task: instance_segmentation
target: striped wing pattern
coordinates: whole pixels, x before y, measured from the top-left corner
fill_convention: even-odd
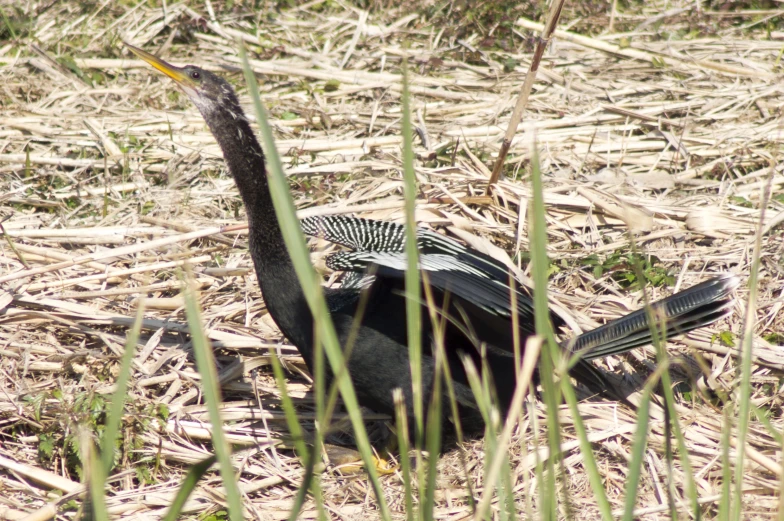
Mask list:
[[[417,228],[417,244],[420,254],[419,267],[427,276],[429,284],[438,289],[466,299],[491,313],[506,317],[511,317],[509,274],[507,267],[499,261],[438,233],[422,228]],[[380,276],[403,279],[407,264],[405,252],[405,229],[403,225],[391,222],[341,216],[308,217],[301,221],[303,230],[308,235],[319,237],[354,250],[335,253],[326,258],[328,268],[339,271],[364,273],[369,270]],[[516,289],[519,315],[533,317],[532,303],[529,295]]]

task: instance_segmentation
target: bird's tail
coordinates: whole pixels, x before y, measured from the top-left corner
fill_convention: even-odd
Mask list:
[[[731,294],[740,282],[734,274],[723,274],[651,304],[649,314],[647,309],[638,310],[578,336],[566,346],[573,353],[580,352],[582,360],[590,360],[624,352],[653,343],[652,329],[662,332],[666,327],[666,339],[707,325],[729,314],[733,301]],[[649,317],[653,317],[656,322],[652,328]]]

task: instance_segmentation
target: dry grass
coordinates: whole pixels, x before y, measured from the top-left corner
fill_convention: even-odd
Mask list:
[[[492,201],[481,196],[528,61],[524,39],[505,51],[482,50],[484,33],[458,40],[402,7],[368,13],[342,4],[315,1],[297,9],[205,12],[201,3],[123,9],[107,4],[83,11],[77,2],[56,2],[26,22],[24,45],[0,43],[0,200],[5,236],[0,245],[0,518],[16,518],[58,500],[51,489],[78,492],[80,479],[72,443],[81,428],[98,425],[139,296],[148,297],[142,340],[135,362],[119,467],[108,502],[112,515],[160,517],[188,466],[209,454],[209,433],[178,291],[178,266],[191,262],[199,280],[207,331],[218,351],[229,439],[244,448],[235,455],[248,516],[277,520],[287,517],[302,469],[288,448],[266,347],[272,347],[286,364],[306,429],[312,429],[308,377],[295,349],[282,339],[266,312],[244,243],[242,227],[215,228],[243,223],[240,199],[214,141],[198,113],[173,85],[115,46],[119,35],[176,63],[197,63],[226,75],[244,92],[234,38],[263,43],[251,65],[264,77],[263,96],[278,132],[278,146],[289,166],[294,196],[303,213],[351,213],[379,219],[402,219],[399,93],[401,56],[410,56],[421,200],[418,219],[481,247],[500,246],[518,262],[526,247],[527,166],[532,138],[537,139],[547,183],[553,296],[583,329],[641,305],[638,293],[626,291],[607,273],[596,279],[586,257],[596,253],[600,260],[628,250],[630,228],[637,244],[686,287],[702,280],[711,272],[731,271],[747,277],[755,233],[762,219],[761,284],[756,316],[752,398],[781,432],[781,375],[784,370],[784,330],[784,204],[779,196],[763,207],[765,189],[781,194],[784,96],[776,76],[782,43],[768,38],[765,13],[715,24],[709,37],[679,39],[690,11],[648,24],[658,11],[648,2],[644,12],[594,14],[589,23],[639,28],[635,32],[575,40],[559,34],[547,53],[503,179]],[[670,344],[673,356],[684,356],[682,380],[707,368],[679,405],[705,514],[712,517],[722,481],[722,413],[705,395],[733,388],[739,377],[736,351],[715,339],[717,332],[742,332],[744,289],[733,319]],[[593,398],[581,404],[611,502],[620,510],[635,414],[629,407]],[[782,447],[756,418],[751,424],[745,474],[747,518],[768,518],[777,510]],[[482,492],[481,440],[465,445],[470,475],[464,475],[456,450],[441,457],[436,517],[455,521],[470,515],[465,483]],[[545,406],[534,400],[514,439],[513,468],[520,510],[535,509],[534,451],[543,452]],[[642,519],[656,519],[667,511],[663,418],[656,410],[638,503]],[[362,474],[346,477],[330,470],[323,477],[326,508],[337,520],[374,516],[373,495]],[[563,489],[577,518],[592,519],[597,512],[566,410]],[[602,363],[638,383],[654,365],[652,348]],[[189,512],[221,510],[223,495],[217,473],[202,483],[191,502]],[[382,478],[392,509],[403,517],[402,483],[395,473]],[[674,488],[680,494],[683,478],[676,458]],[[61,500],[60,518],[72,518],[74,510]],[[530,22],[520,22],[515,30],[530,38]],[[313,503],[306,503],[304,518],[316,516]],[[315,244],[317,266],[326,245]],[[700,20],[726,20],[703,12]],[[72,68],[56,60],[73,57]]]

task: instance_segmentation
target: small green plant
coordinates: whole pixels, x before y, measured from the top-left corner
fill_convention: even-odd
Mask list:
[[[107,410],[107,404],[104,396],[95,394],[90,392],[85,392],[77,395],[74,401],[72,411],[78,418],[80,425],[87,425],[93,429],[90,430],[100,430],[105,419],[105,415]]]
[[[80,507],[80,503],[73,499],[68,501],[60,506],[60,510],[64,512],[74,512],[78,511]]]
[[[673,285],[675,281],[674,275],[666,268],[660,265],[660,261],[657,256],[616,251],[607,258],[601,259],[597,254],[592,254],[582,259],[582,265],[592,268],[594,277],[598,279],[607,274],[623,288],[627,289],[638,283],[638,277],[634,266],[639,266],[644,279],[642,283],[656,287]]]
[[[63,429],[59,423],[54,423],[44,431],[38,433],[38,439],[37,456],[40,463],[45,467],[49,467],[53,465],[55,461],[61,460],[65,462],[65,468],[69,474],[77,476],[81,479],[83,475],[83,468],[79,456],[79,452],[78,441],[75,434],[69,429]]]
[[[92,81],[91,77],[86,75],[78,66],[72,56],[68,55],[62,55],[58,57],[58,62],[70,71],[79,78],[88,84],[92,85]]]
[[[44,402],[47,398],[47,393],[41,393],[34,395],[29,395],[24,397],[23,401],[33,406],[33,412],[35,420],[40,423],[41,421],[41,414]],[[56,397],[59,399],[62,397]]]
[[[57,441],[53,435],[49,433],[43,433],[38,436],[39,443],[37,448],[38,450],[38,458],[43,462],[49,462],[54,458],[57,447]]]
[[[151,468],[146,465],[136,465],[134,468],[135,476],[138,481],[143,484],[148,485],[154,484],[156,480]]]
[[[518,60],[510,57],[504,61],[504,71],[508,73],[514,72],[515,68],[521,64],[522,63]]]
[[[717,341],[721,344],[727,347],[735,347],[737,338],[733,332],[726,330],[712,336],[712,341]]]
[[[205,521],[223,521],[228,519],[228,512],[225,510],[218,510],[220,511],[213,512],[209,514],[199,517],[200,520]]]
[[[156,205],[155,201],[150,200],[145,202],[144,202],[138,212],[142,215],[147,215],[154,209]]]
[[[746,198],[738,196],[732,196],[728,198],[732,204],[745,208],[753,208],[754,204]]]

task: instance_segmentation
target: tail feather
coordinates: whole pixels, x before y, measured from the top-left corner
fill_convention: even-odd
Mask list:
[[[709,280],[651,304],[650,314],[644,309],[639,310],[580,335],[566,346],[572,352],[581,352],[583,360],[590,360],[624,352],[653,343],[649,315],[658,322],[653,326],[659,331],[666,327],[666,338],[686,333],[714,322],[727,315],[733,303],[731,292],[739,283],[739,279],[731,274],[723,274]]]

